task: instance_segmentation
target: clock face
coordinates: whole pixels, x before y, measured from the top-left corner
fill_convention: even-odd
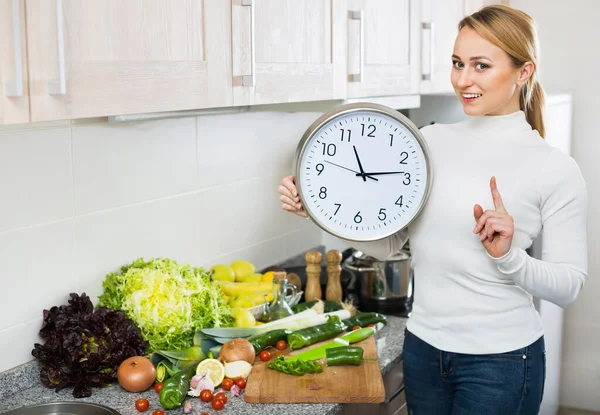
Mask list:
[[[417,128],[399,112],[374,104],[351,104],[323,116],[310,127],[298,146],[295,170],[297,187],[306,212],[324,230],[336,236],[350,240],[364,241],[381,239],[406,227],[419,213],[428,196],[431,177],[427,148]]]

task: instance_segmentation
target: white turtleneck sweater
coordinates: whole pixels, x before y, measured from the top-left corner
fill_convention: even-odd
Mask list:
[[[523,112],[519,111],[508,115],[469,117],[466,121],[449,125],[435,124],[421,129],[430,149],[433,177],[431,193],[423,211],[409,228],[383,240],[361,243],[349,242],[357,249],[378,259],[389,259],[410,239],[415,288],[413,310],[407,324],[407,329],[436,348],[446,351],[473,354],[503,353],[527,346],[543,335],[541,320],[533,304],[532,295],[563,307],[574,301],[583,285],[587,274],[586,218],[587,200],[585,183],[574,160],[560,150],[550,147],[528,123]],[[489,182],[494,175],[506,209],[514,219],[515,230],[510,252],[498,259],[490,257],[473,231],[475,224],[473,209],[476,203],[485,209],[494,209]],[[543,230],[543,251],[541,260],[530,257],[525,251]]]

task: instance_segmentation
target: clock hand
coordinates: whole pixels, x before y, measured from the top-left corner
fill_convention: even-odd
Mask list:
[[[353,148],[358,164],[360,170],[360,174],[358,173],[357,172],[357,177],[358,175],[362,176],[364,182],[365,181],[366,183],[366,176],[362,167],[362,165],[355,146],[353,146]]]
[[[357,176],[361,176],[361,174],[360,173],[356,171],[340,165],[329,161],[327,160],[323,160],[326,162],[333,165],[349,171],[356,173]],[[365,175],[369,178],[375,181],[378,181],[378,179],[370,176],[369,175]]]
[[[379,175],[398,174],[403,174],[406,172],[402,171],[399,171],[395,172],[371,172],[365,173],[363,172],[364,175]],[[361,173],[357,172],[356,171],[356,176],[361,176]]]

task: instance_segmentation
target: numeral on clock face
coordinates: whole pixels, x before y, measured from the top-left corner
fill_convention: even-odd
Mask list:
[[[351,239],[368,240],[386,236],[403,227],[413,218],[421,202],[426,196],[426,185],[428,178],[427,156],[413,130],[395,117],[384,113],[363,110],[341,115],[319,125],[307,139],[297,165],[298,185],[305,208],[309,214],[322,227],[335,235]]]

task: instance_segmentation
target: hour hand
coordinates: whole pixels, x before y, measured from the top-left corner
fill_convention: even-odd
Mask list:
[[[360,172],[360,173],[355,174],[358,176],[362,176],[364,182],[365,181],[366,183],[366,176],[363,169],[361,162],[359,157],[355,146],[353,146],[353,148],[358,164]]]
[[[366,175],[367,176],[380,175],[399,174],[403,174],[406,172],[402,171],[396,171],[394,172],[368,172],[356,173],[356,176]]]

